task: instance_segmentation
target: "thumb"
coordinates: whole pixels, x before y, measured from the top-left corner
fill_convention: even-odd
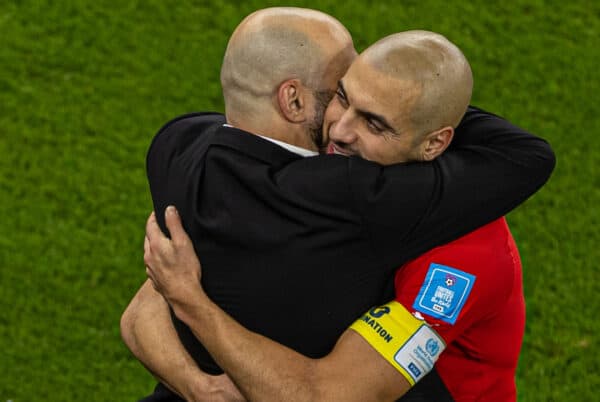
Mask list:
[[[165,213],[165,222],[171,236],[171,240],[176,243],[180,244],[184,243],[188,240],[188,236],[183,227],[180,216],[174,206],[167,206]]]

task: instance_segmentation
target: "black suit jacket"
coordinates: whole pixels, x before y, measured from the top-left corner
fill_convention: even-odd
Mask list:
[[[151,145],[147,159],[148,177],[157,218],[164,231],[163,213],[166,206],[172,204],[177,207],[203,265],[202,284],[210,297],[244,326],[312,357],[320,357],[329,352],[342,332],[369,307],[393,299],[393,273],[403,263],[434,247],[454,239],[507,213],[537,190],[548,178],[554,166],[554,155],[546,142],[491,114],[471,107],[456,132],[454,143],[447,152],[432,162],[403,164],[386,167],[355,157],[328,155],[303,158],[255,135],[224,125],[224,116],[213,113],[190,114],[174,120],[161,129]],[[216,373],[221,371],[183,323],[173,318],[184,345],[205,371]]]

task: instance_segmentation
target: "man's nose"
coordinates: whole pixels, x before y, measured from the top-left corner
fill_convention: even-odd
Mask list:
[[[330,131],[330,140],[340,143],[350,144],[356,141],[357,137],[356,133],[353,127],[353,122],[354,120],[348,110],[340,118],[332,127]]]

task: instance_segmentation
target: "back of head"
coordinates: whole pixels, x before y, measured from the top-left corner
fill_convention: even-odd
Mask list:
[[[329,70],[337,68],[331,63],[342,47],[353,46],[351,36],[344,26],[333,17],[315,10],[290,7],[275,7],[256,11],[245,18],[238,26],[230,38],[224,57],[221,72],[221,81],[228,120],[247,120],[260,113],[264,114],[273,111],[272,97],[276,93],[278,85],[288,79],[297,78],[307,87],[318,92],[322,85],[321,79]]]
[[[471,68],[463,53],[452,43],[442,35],[426,31],[407,31],[388,36],[378,41],[362,53],[360,57],[372,66],[395,79],[414,83],[418,96],[410,114],[410,120],[416,133],[423,135],[446,126],[456,127],[465,113],[471,98],[473,83]]]

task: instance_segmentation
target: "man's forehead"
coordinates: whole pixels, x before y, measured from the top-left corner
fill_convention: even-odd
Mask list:
[[[369,112],[384,116],[390,121],[402,120],[413,107],[421,92],[420,86],[413,81],[397,79],[390,75],[385,73],[357,57],[348,71],[340,81],[352,105]]]

